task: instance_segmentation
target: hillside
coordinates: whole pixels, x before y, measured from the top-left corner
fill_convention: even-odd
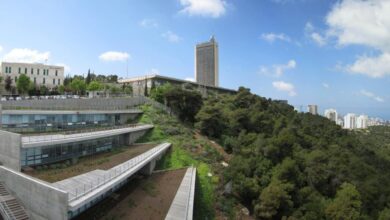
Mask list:
[[[200,105],[195,98],[189,100],[182,97],[178,100],[172,100],[174,90],[169,91],[166,100],[177,114],[182,122],[177,119],[150,107],[145,107],[145,113],[141,121],[155,124],[157,128],[140,142],[166,139],[172,142],[174,146],[171,154],[164,158],[159,168],[174,168],[193,164],[199,168],[199,181],[195,207],[196,219],[209,219],[226,217],[237,219],[243,204],[250,211],[252,217],[262,219],[389,219],[390,188],[383,185],[390,182],[390,162],[380,155],[373,144],[361,141],[356,133],[344,130],[326,118],[305,113],[297,113],[291,106],[252,94],[246,89],[241,87],[237,95],[210,97],[202,102],[196,116],[186,115],[185,109]],[[231,184],[233,192],[222,194],[225,184]],[[226,169],[221,164],[222,160],[230,164]],[[221,152],[220,146],[224,147],[225,153]],[[194,127],[189,119],[193,119]]]

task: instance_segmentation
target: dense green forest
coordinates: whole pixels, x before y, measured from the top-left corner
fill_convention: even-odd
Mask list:
[[[342,129],[334,123],[323,117],[294,111],[292,106],[255,95],[245,88],[240,88],[236,95],[226,95],[210,96],[206,99],[201,99],[199,93],[179,88],[164,87],[151,92],[153,98],[172,107],[180,119],[195,126],[202,134],[212,138],[223,146],[226,152],[232,155],[229,166],[224,173],[225,184],[231,181],[233,192],[224,196],[239,202],[247,207],[255,218],[262,219],[390,219],[390,188],[386,185],[390,183],[389,129],[383,128],[371,129],[367,131],[353,132]]]

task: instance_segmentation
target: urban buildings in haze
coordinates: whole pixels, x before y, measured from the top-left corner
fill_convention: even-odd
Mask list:
[[[326,109],[325,112],[325,114],[324,114],[327,119],[328,117],[328,119],[337,123],[338,117],[337,111],[334,109]]]
[[[344,128],[347,129],[353,129],[357,128],[356,123],[356,115],[352,113],[348,113],[348,114],[344,116]]]
[[[318,113],[318,106],[316,105],[308,105],[308,112],[314,115],[317,115]]]
[[[366,115],[361,115],[357,117],[356,120],[356,128],[361,129],[366,129],[368,126],[368,116]]]
[[[202,43],[196,45],[195,52],[195,78],[197,83],[203,85],[219,87],[219,61],[218,48],[218,44],[213,35],[210,40],[210,41]]]

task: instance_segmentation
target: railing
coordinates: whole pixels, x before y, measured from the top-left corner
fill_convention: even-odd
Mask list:
[[[35,136],[23,136],[22,139],[22,143],[30,143],[43,142],[59,140],[71,139],[76,138],[85,137],[98,134],[98,132],[101,133],[108,130],[115,130],[127,128],[140,128],[145,127],[150,125],[136,124],[129,124],[127,125],[121,126],[117,126],[100,128],[96,128],[79,130],[68,132],[51,134],[47,135]]]
[[[152,157],[158,152],[160,152],[164,150],[170,146],[170,144],[166,143],[165,143],[154,148],[140,155],[133,158],[128,161],[117,166],[113,168],[112,168],[104,173],[102,178],[98,177],[96,181],[94,182],[90,182],[90,184],[84,184],[80,187],[76,188],[72,193],[68,191],[71,196],[70,197],[69,201],[73,201],[89,193],[103,185],[109,182],[137,165],[141,162],[146,160],[151,157]]]
[[[16,219],[16,218],[11,211],[8,212],[7,210],[10,210],[8,206],[7,206],[6,202],[0,202],[0,211],[2,214],[2,218],[3,216],[4,220],[12,220]]]

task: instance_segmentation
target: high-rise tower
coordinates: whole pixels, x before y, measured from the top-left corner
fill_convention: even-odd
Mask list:
[[[210,40],[210,41],[202,43],[196,45],[195,52],[195,76],[196,82],[202,85],[219,86],[219,61],[218,48],[218,44],[213,35]]]

